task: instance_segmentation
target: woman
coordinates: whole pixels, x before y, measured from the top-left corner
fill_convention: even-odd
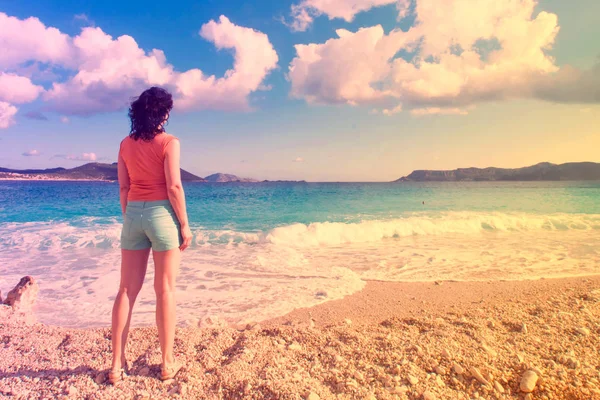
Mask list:
[[[172,96],[164,89],[152,87],[141,94],[131,105],[129,112],[131,123],[131,133],[121,142],[118,159],[118,177],[120,189],[120,199],[124,220],[121,238],[122,258],[120,287],[113,306],[112,319],[112,340],[113,358],[109,381],[113,384],[123,379],[127,365],[125,352],[133,306],[144,280],[151,248],[155,266],[156,319],[162,356],[161,380],[172,379],[182,367],[174,358],[173,349],[176,319],[174,294],[176,277],[180,262],[180,253],[188,247],[192,238],[186,211],[185,198],[180,175],[180,144],[178,139],[164,132],[164,126],[168,120],[173,105]]]

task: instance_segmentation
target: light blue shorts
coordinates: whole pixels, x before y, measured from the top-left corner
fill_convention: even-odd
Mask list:
[[[155,251],[165,251],[177,248],[183,243],[180,228],[180,224],[172,207],[168,199],[158,201],[131,201],[127,203],[126,212],[121,237],[121,248],[128,250],[139,250],[151,248]]]

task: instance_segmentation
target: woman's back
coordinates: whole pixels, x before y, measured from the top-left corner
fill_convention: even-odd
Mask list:
[[[147,141],[142,139],[136,140],[128,136],[121,142],[120,151],[121,156],[125,162],[129,176],[130,182],[130,189],[128,196],[128,201],[145,201],[168,200],[168,194],[164,169],[164,162],[167,145],[173,140],[178,139],[174,136],[166,133],[156,135],[152,140]]]

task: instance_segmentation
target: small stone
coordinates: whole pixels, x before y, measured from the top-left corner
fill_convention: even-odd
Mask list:
[[[356,389],[358,389],[358,384],[355,380],[351,379],[350,378],[347,382],[346,380],[346,387]]]
[[[423,394],[423,400],[436,400],[436,396],[431,392],[429,391],[425,391]]]
[[[533,395],[531,393],[527,393],[524,397],[523,400],[533,400]]]
[[[575,329],[577,333],[581,335],[586,336],[590,335],[590,330],[584,327],[580,327]]]
[[[457,363],[455,362],[453,365],[453,369],[456,374],[461,375],[464,373],[464,368]]]
[[[150,398],[150,396],[148,392],[143,390],[139,392],[138,393],[135,397],[135,400],[149,400]]]
[[[521,325],[520,331],[525,334],[529,333],[528,332],[528,330],[526,324],[523,322]]]
[[[503,392],[504,394],[504,389],[502,385],[497,381],[494,382],[494,387],[497,392],[502,394]]]
[[[451,355],[447,349],[444,349],[441,354],[443,358],[450,359],[451,357]]]
[[[441,387],[445,387],[446,386],[444,381],[443,380],[440,375],[437,375],[436,377],[436,381],[437,385]]]
[[[414,376],[409,374],[407,377],[407,379],[412,386],[413,384],[413,386],[417,384],[419,380],[418,379],[418,378]]]
[[[39,377],[35,377],[34,379],[33,377],[33,383],[37,383],[41,380],[40,379]]]
[[[537,382],[538,378],[538,375],[532,370],[527,370],[523,375],[520,384],[520,390],[525,393],[529,393],[533,391]]]
[[[495,328],[495,324],[494,322],[490,320],[489,322],[488,320],[487,326],[492,329]]]
[[[306,400],[320,400],[320,396],[317,394],[313,392],[310,392],[308,396],[307,395]]]
[[[414,345],[413,348],[416,352],[417,354],[422,355],[424,354],[423,350],[420,346],[416,345]]]
[[[96,375],[94,380],[96,384],[100,385],[106,381],[106,374],[103,372],[101,372]]]
[[[484,385],[488,386],[490,385],[489,381],[485,379],[479,370],[475,367],[471,367],[469,370],[472,375],[481,383]]]
[[[488,346],[484,344],[483,343],[482,347],[487,354],[491,357],[495,358],[497,356],[497,352],[495,350]]]
[[[150,372],[150,371],[149,367],[145,366],[139,370],[139,375],[142,376],[149,376]]]
[[[70,396],[76,396],[78,393],[78,389],[74,386],[70,385],[67,391],[67,394]]]
[[[444,367],[437,365],[434,369],[436,373],[436,374],[441,375],[445,375],[446,373],[446,371]]]
[[[352,322],[350,319],[344,319],[344,323],[349,326],[353,323]]]
[[[174,385],[167,393],[169,396],[173,396],[175,394],[179,393],[179,391],[180,387],[178,385]]]
[[[302,349],[301,345],[296,342],[294,342],[288,346],[288,349],[291,350],[302,350]]]

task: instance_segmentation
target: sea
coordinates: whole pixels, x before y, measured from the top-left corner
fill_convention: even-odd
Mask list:
[[[181,326],[202,324],[209,321],[235,325],[256,322],[355,293],[372,280],[413,282],[530,280],[600,274],[600,182],[289,183],[271,182],[267,183],[184,183],[189,217],[194,237],[192,246],[184,252],[177,282],[178,321]],[[52,325],[81,328],[110,326],[111,307],[119,284],[121,215],[117,184],[109,182],[67,181],[0,181],[0,289],[4,296],[24,275],[32,275],[41,287],[34,311],[39,321]],[[154,325],[153,265],[151,261],[132,319],[133,326]]]

